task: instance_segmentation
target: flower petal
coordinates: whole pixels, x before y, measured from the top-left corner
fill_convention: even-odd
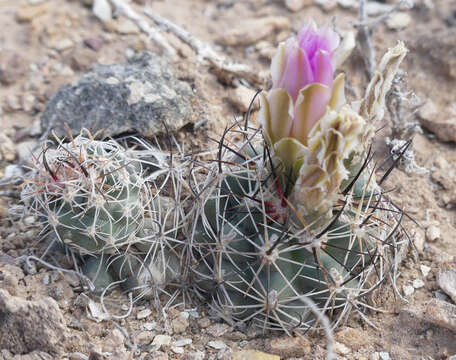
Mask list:
[[[292,124],[293,102],[286,90],[278,88],[280,89],[271,89],[268,94],[264,92],[260,93],[260,110],[257,118],[262,125],[267,139],[272,144],[274,144],[282,138],[288,137],[291,130]]]
[[[291,132],[292,136],[305,145],[307,145],[307,138],[312,128],[325,113],[331,94],[331,90],[328,86],[318,83],[315,83],[308,85],[300,91],[295,107],[295,116],[293,120],[293,126]]]
[[[312,60],[312,66],[314,70],[314,81],[331,87],[333,83],[333,72],[334,74],[332,63],[332,59],[331,54],[327,51],[321,49],[317,50],[313,59]]]
[[[293,100],[296,101],[300,90],[308,84],[315,81],[311,64],[305,51],[304,51],[298,47],[296,41],[287,43],[285,51],[286,62],[284,70],[279,80],[274,87],[283,88],[287,90]]]
[[[346,102],[344,89],[345,83],[344,78],[344,74],[339,74],[334,81],[333,84],[332,92],[330,102],[329,100],[329,105],[331,109],[335,110],[339,110]]]
[[[287,169],[291,169],[296,161],[300,158],[304,157],[304,156],[308,155],[309,151],[306,147],[295,139],[287,137],[288,138],[283,138],[278,141],[274,146],[274,154],[276,155],[283,161],[284,165]]]

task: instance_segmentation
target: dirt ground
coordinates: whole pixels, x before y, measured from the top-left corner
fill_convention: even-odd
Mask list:
[[[438,284],[439,272],[455,267],[456,179],[453,163],[456,159],[456,114],[456,2],[452,0],[415,0],[413,9],[399,12],[410,16],[405,20],[399,16],[379,23],[372,34],[377,59],[400,39],[410,49],[403,65],[408,90],[418,97],[423,106],[416,114],[404,104],[402,119],[403,123],[421,122],[423,129],[414,136],[413,147],[416,163],[426,171],[406,171],[405,166],[395,170],[383,187],[394,190],[390,195],[416,222],[404,219],[404,225],[416,244],[400,266],[397,286],[404,299],[394,294],[388,286],[374,304],[378,311],[369,311],[364,314],[373,327],[355,313],[335,334],[336,349],[341,359],[445,359],[456,354],[454,319],[437,320],[428,316],[433,299],[438,298],[450,302]],[[241,349],[253,349],[279,354],[281,358],[324,359],[325,340],[321,334],[309,334],[307,340],[296,338],[266,339],[256,334],[242,333],[209,318],[209,310],[200,304],[192,310],[179,308],[169,310],[165,316],[154,311],[145,318],[137,315],[149,307],[147,302],[136,305],[130,316],[121,320],[93,321],[86,312],[87,299],[73,288],[71,277],[45,267],[27,273],[10,258],[42,253],[44,244],[38,241],[39,229],[25,219],[17,220],[12,210],[18,201],[12,194],[0,198],[0,284],[13,295],[25,301],[49,297],[56,301],[62,315],[57,331],[66,339],[61,344],[51,333],[58,355],[45,355],[46,347],[25,348],[15,356],[0,349],[0,359],[35,359],[60,358],[79,359],[96,358],[96,352],[110,359],[229,359]],[[118,13],[112,21],[104,23],[94,16],[88,0],[0,0],[0,101],[1,111],[0,134],[0,176],[8,172],[9,166],[23,160],[40,135],[39,120],[48,100],[62,85],[75,81],[96,65],[124,62],[132,53],[144,50],[161,51],[160,47],[122,14]],[[181,26],[232,60],[249,65],[259,74],[268,70],[272,49],[311,18],[320,24],[333,21],[340,32],[355,31],[358,14],[349,1],[219,0],[143,0],[129,3],[142,17],[145,7]],[[173,63],[180,77],[191,83],[205,103],[209,120],[202,132],[183,129],[178,138],[202,147],[207,141],[207,136],[219,136],[230,119],[240,114],[250,97],[237,104],[235,86],[243,87],[248,97],[257,89],[268,84],[222,83],[206,64],[198,64],[191,48],[172,35],[162,33],[179,52]],[[356,49],[343,66],[348,82],[348,95],[353,99],[362,95],[368,80],[361,57]],[[267,19],[270,30],[260,37],[247,26],[253,19]],[[382,145],[386,136],[391,136],[392,119],[386,113],[384,129],[378,133],[378,143]],[[156,335],[172,336],[161,347],[154,344]],[[192,339],[191,345],[178,346],[169,341]],[[291,3],[303,3],[302,9],[293,12]],[[388,0],[377,4],[390,7],[396,3]],[[238,34],[230,39],[233,29],[238,29]],[[49,310],[49,303],[39,305]],[[455,312],[442,315],[455,317]],[[0,306],[0,325],[2,321],[2,310]]]

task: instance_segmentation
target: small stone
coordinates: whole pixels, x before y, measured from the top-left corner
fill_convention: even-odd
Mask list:
[[[416,289],[418,289],[424,287],[425,283],[420,279],[415,279],[414,281],[413,279],[412,286]]]
[[[380,358],[379,354],[380,353],[377,352],[373,353],[369,356],[369,360],[379,360]]]
[[[156,322],[148,322],[141,325],[141,326],[144,330],[151,331],[156,328]]]
[[[429,322],[438,326],[444,327],[452,331],[456,331],[456,305],[440,300],[432,299],[427,305],[424,312],[424,319]]]
[[[439,273],[438,280],[438,284],[441,289],[452,299],[452,301],[456,303],[456,272],[452,270],[443,270]]]
[[[345,9],[358,9],[359,5],[359,2],[355,0],[339,0],[337,1],[340,6]]]
[[[438,240],[440,238],[441,234],[440,228],[435,225],[430,225],[426,230],[426,240],[430,242],[434,242]]]
[[[154,336],[156,335],[152,332],[148,331],[143,331],[137,334],[135,339],[138,344],[143,345],[149,345],[152,341],[152,339],[155,343],[155,338],[158,336],[162,336],[164,335],[160,335]]]
[[[103,346],[103,352],[115,352],[119,347],[123,345],[125,341],[125,337],[124,336],[120,330],[116,328],[114,328],[106,337]]]
[[[220,337],[227,333],[231,328],[230,326],[224,323],[216,323],[207,328],[206,331],[209,334],[215,337]]]
[[[62,38],[64,39],[51,39],[51,40],[48,45],[51,48],[58,51],[58,52],[62,52],[66,50],[71,49],[74,45],[73,41],[72,40],[67,38]]]
[[[426,278],[429,274],[431,270],[431,267],[424,265],[420,265],[420,269],[423,276]]]
[[[337,342],[335,342],[334,345],[334,351],[339,354],[342,355],[348,355],[350,352],[351,354],[351,349],[344,345],[344,344]]]
[[[74,71],[87,71],[97,63],[97,54],[93,51],[85,47],[76,47],[69,56],[69,64]]]
[[[315,4],[322,8],[324,11],[329,12],[333,10],[337,7],[337,0],[314,0]]]
[[[198,320],[198,326],[202,329],[204,329],[211,325],[211,321],[208,317],[204,317]]]
[[[16,146],[13,142],[6,134],[2,133],[0,133],[0,161],[12,162],[16,157],[17,149],[16,151]]]
[[[0,82],[5,85],[10,85],[14,83],[24,75],[28,71],[28,66],[26,60],[18,53],[4,49],[5,50],[0,50]]]
[[[104,45],[104,41],[102,38],[98,37],[94,38],[88,38],[83,41],[86,46],[90,49],[95,51],[99,51],[103,46]]]
[[[36,5],[29,5],[29,4],[21,6],[17,11],[16,13],[16,17],[19,22],[29,22],[46,13],[49,9],[49,5],[46,1],[45,3],[41,3]]]
[[[186,355],[185,360],[204,360],[205,358],[205,353],[201,351],[196,351],[194,352],[190,352],[187,354]]]
[[[312,4],[312,0],[285,0],[285,5],[287,9],[293,12],[297,12],[304,8],[306,6],[308,6]]]
[[[94,14],[97,18],[103,22],[106,22],[112,19],[112,10],[110,5],[108,1],[106,0],[94,0],[92,10]]]
[[[276,354],[282,357],[301,357],[311,352],[311,346],[308,340],[300,337],[284,337],[270,340],[266,347],[266,351]]]
[[[172,351],[177,354],[184,354],[185,350],[183,349],[185,348],[172,346],[171,348],[171,352]]]
[[[136,316],[138,320],[144,319],[148,317],[152,312],[153,311],[149,309],[145,309],[140,311],[139,311]]]
[[[231,359],[234,360],[280,360],[280,357],[276,355],[266,353],[254,350],[241,350],[243,351],[234,352]]]
[[[391,30],[398,30],[406,28],[410,23],[412,19],[410,15],[408,13],[404,12],[397,12],[392,14],[387,18],[386,23],[387,27]]]
[[[241,85],[236,88],[229,91],[228,97],[228,101],[234,106],[242,113],[247,113],[250,103],[255,95],[256,91]],[[259,107],[258,97],[252,105],[252,111],[257,110]]]
[[[335,337],[337,341],[342,343],[354,349],[358,348],[366,344],[365,334],[361,331],[360,330],[348,327],[344,327],[335,334]]]
[[[156,346],[159,348],[162,346],[169,346],[171,343],[171,336],[167,335],[165,335],[159,334],[161,335],[156,335],[153,340],[152,345]]]
[[[137,25],[127,18],[122,17],[116,22],[115,27],[116,32],[122,35],[137,34],[141,33]]]
[[[243,46],[252,44],[274,33],[276,33],[282,30],[290,28],[290,20],[285,17],[271,16],[269,17],[247,19],[232,29],[226,32],[225,34],[218,38],[217,42],[224,45],[235,46]]]
[[[178,347],[183,347],[187,345],[192,344],[192,339],[188,338],[187,339],[183,339],[177,340],[172,343],[173,346]]]
[[[23,110],[28,113],[31,113],[35,108],[36,101],[36,97],[31,93],[25,93],[21,96],[22,110]]]
[[[227,345],[223,342],[218,340],[216,341],[209,341],[207,344],[207,346],[217,350],[223,349],[227,347]]]
[[[391,360],[391,358],[388,352],[380,352],[378,353],[379,355],[379,359],[382,360]]]
[[[416,230],[413,237],[413,243],[417,251],[421,253],[424,251],[425,239],[425,235],[424,231],[420,230]]]
[[[189,323],[188,319],[187,319],[182,316],[179,316],[177,317],[171,321],[171,325],[174,332],[174,333],[178,333],[177,334],[185,332],[189,325]]]
[[[5,95],[5,108],[4,108],[6,112],[14,112],[22,109],[22,105],[20,103],[19,97],[14,94],[10,94],[12,93]]]
[[[413,294],[415,290],[413,286],[409,285],[404,285],[403,288],[403,292],[405,296],[409,296]]]

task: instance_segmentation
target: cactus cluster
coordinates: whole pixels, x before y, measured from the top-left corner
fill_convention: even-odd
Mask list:
[[[96,140],[86,132],[67,142],[59,140],[56,147],[46,144],[24,189],[24,199],[62,244],[79,256],[83,263],[82,270],[94,283],[98,291],[105,291],[114,283],[120,283],[123,289],[142,297],[149,293],[158,301],[162,293],[174,299],[179,292],[207,299],[226,321],[236,325],[252,323],[264,330],[282,330],[290,333],[295,329],[307,329],[318,324],[314,304],[338,325],[352,309],[362,311],[365,296],[375,290],[394,268],[396,252],[405,241],[400,232],[401,211],[391,202],[376,181],[369,148],[377,121],[383,117],[384,99],[406,51],[401,42],[385,55],[363,98],[348,105],[344,93],[344,75],[334,76],[339,36],[328,27],[318,29],[311,23],[295,37],[280,46],[271,66],[273,88],[260,94],[259,127],[252,125],[247,115],[244,123],[237,122],[223,134],[213,160],[186,156],[183,151],[171,152],[163,151],[139,138],[130,137],[122,142]]]
[[[88,131],[83,131],[80,135],[66,143],[57,138],[57,144],[49,142],[45,144],[41,153],[35,160],[35,166],[23,190],[23,199],[43,223],[44,232],[51,230],[57,241],[82,259],[82,271],[93,283],[97,292],[102,292],[118,280],[125,291],[135,291],[140,297],[156,288],[162,289],[166,283],[176,278],[179,267],[176,263],[177,255],[173,249],[176,245],[176,235],[180,225],[179,214],[173,200],[164,193],[177,189],[165,188],[173,174],[163,172],[168,156],[143,141],[139,141],[131,150],[113,140],[103,141],[94,139]]]

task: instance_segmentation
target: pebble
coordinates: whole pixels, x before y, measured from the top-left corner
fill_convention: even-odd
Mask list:
[[[228,101],[242,113],[247,113],[250,103],[254,96],[256,91],[241,85],[236,88],[229,91],[228,97]],[[257,110],[259,107],[258,97],[252,105],[252,111]]]
[[[205,328],[209,327],[211,323],[210,319],[208,317],[204,317],[200,319],[199,318],[198,323],[199,327],[204,329]]]
[[[312,0],[285,0],[285,5],[287,9],[293,12],[297,12],[304,8],[306,6],[308,6],[312,4]]]
[[[115,24],[115,31],[120,34],[123,35],[139,34],[141,32],[140,31],[137,25],[130,20],[126,18],[120,18]]]
[[[440,238],[441,234],[440,228],[435,225],[430,225],[426,230],[426,240],[430,242],[434,242],[438,240]]]
[[[452,299],[452,301],[456,303],[456,272],[452,270],[443,270],[439,273],[438,278],[438,284],[441,289]]]
[[[49,9],[49,3],[45,2],[34,5],[36,4],[27,4],[22,6],[17,10],[16,14],[16,18],[18,22],[29,22],[46,13]]]
[[[337,1],[335,0],[314,0],[315,4],[321,7],[323,10],[328,12],[334,10],[337,6]]]
[[[94,0],[92,8],[92,10],[94,14],[97,18],[103,22],[106,22],[112,19],[112,9],[108,1],[109,0]]]
[[[177,347],[181,347],[192,344],[192,339],[188,338],[184,339],[182,339],[174,341],[172,344],[173,346]]]
[[[152,342],[152,345],[156,346],[159,348],[162,346],[169,346],[171,343],[171,336],[167,335],[164,335],[160,334],[155,336]]]
[[[230,330],[231,328],[230,326],[224,323],[217,323],[208,327],[206,331],[209,335],[210,334],[215,337],[220,337],[222,336]]]
[[[4,169],[3,177],[1,179],[2,182],[15,179],[16,178],[22,177],[24,175],[24,171],[21,166],[13,164],[8,164]]]
[[[406,12],[397,12],[392,14],[387,18],[386,23],[387,27],[391,30],[398,30],[406,28],[410,24],[412,19],[410,15]]]
[[[382,360],[391,360],[391,358],[388,352],[380,352],[378,353],[379,355],[379,359]]]
[[[414,235],[413,238],[413,243],[415,246],[418,252],[422,253],[424,251],[425,239],[425,235],[424,231],[420,230],[416,230]]]
[[[148,331],[152,331],[156,326],[156,322],[149,322],[142,324],[141,327],[146,330]]]
[[[360,330],[348,327],[344,327],[335,334],[335,339],[339,342],[340,342],[354,349],[361,347],[366,344],[366,341],[364,333]]]
[[[442,141],[451,141],[456,142],[456,122],[453,116],[453,119],[450,114],[445,113],[443,114],[431,100],[427,100],[425,104],[421,107],[417,114],[418,114],[418,118],[422,127],[435,134],[438,139]],[[425,51],[432,52],[432,48],[427,47]],[[440,65],[441,68],[447,68],[451,66],[445,65]],[[456,68],[456,64],[454,68]]]
[[[149,309],[145,309],[140,311],[139,311],[136,316],[138,320],[144,319],[148,317],[152,312],[153,311]]]
[[[342,355],[347,355],[352,352],[351,351],[350,348],[349,348],[343,344],[338,342],[335,342],[334,345],[334,351],[339,354]]]
[[[32,154],[33,149],[38,145],[38,141],[34,139],[30,140],[24,141],[19,144],[16,145],[17,156],[19,160],[19,161],[24,162],[28,160]]]
[[[184,354],[185,351],[184,348],[181,347],[177,347],[173,346],[172,348],[171,346],[171,351],[172,351],[177,354]]]
[[[413,279],[412,286],[416,289],[418,289],[424,287],[425,283],[420,279],[415,279],[414,281]]]
[[[104,45],[104,41],[102,38],[98,37],[94,38],[90,38],[84,39],[83,43],[90,49],[95,51],[99,51],[103,46]]]
[[[28,69],[28,65],[26,61],[22,55],[13,51],[7,50],[5,49],[0,51],[0,82],[5,85],[9,85],[13,84],[21,77],[26,73]]]
[[[243,46],[252,44],[274,33],[290,28],[290,21],[287,17],[273,16],[268,17],[248,19],[233,28],[217,39],[217,42],[223,45],[234,46]]]
[[[223,349],[227,347],[227,346],[224,342],[217,340],[215,341],[209,341],[207,344],[207,346],[217,350]]]
[[[137,343],[142,345],[146,345],[150,344],[152,340],[155,341],[154,335],[155,335],[153,332],[147,331],[142,331],[137,335],[135,340],[136,340]],[[161,336],[159,335],[157,335],[157,336]]]
[[[424,265],[420,265],[420,269],[423,276],[426,278],[429,274],[431,270],[431,267]]]
[[[413,286],[409,285],[404,285],[403,288],[403,292],[405,296],[409,296],[413,294],[415,290]]]
[[[456,305],[454,305],[445,301],[434,299],[432,299],[427,305],[424,312],[424,319],[429,322],[438,326],[446,328],[453,331],[456,331]]]
[[[254,350],[241,350],[243,351],[238,351],[233,353],[231,359],[232,360],[280,360],[280,357],[276,355],[266,353]]]
[[[304,338],[298,337],[284,337],[270,340],[268,344],[266,344],[266,351],[279,355],[282,357],[301,357],[311,352],[311,346],[308,340]]]
[[[175,333],[180,333],[185,332],[189,325],[188,317],[188,313],[186,319],[185,317],[180,315],[171,321],[171,325],[174,332]]]
[[[0,133],[0,160],[3,161],[10,162],[14,160],[15,160],[17,151],[16,146],[13,142],[6,134],[2,133]]]

